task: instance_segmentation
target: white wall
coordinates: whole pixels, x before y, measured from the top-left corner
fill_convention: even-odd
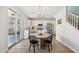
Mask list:
[[[44,25],[45,27],[47,23],[55,23],[55,20],[51,20],[47,19],[49,20],[31,20],[32,25],[37,26],[39,25],[37,24],[41,24],[40,23]]]
[[[7,19],[8,13],[7,7],[0,7],[0,52],[6,52],[8,50],[7,45],[7,36],[8,38],[7,33],[7,23],[8,17]]]
[[[56,21],[54,20],[31,20],[31,25],[34,26],[38,26],[38,24],[43,24],[43,28],[46,29],[46,24],[49,23],[56,24]]]
[[[56,19],[56,20],[61,19],[62,19],[62,24],[57,24],[56,26],[56,30],[57,38],[56,36],[57,40],[58,40],[64,44],[68,47],[70,48],[75,52],[79,52],[79,31],[73,27],[67,22],[66,21],[66,8],[65,7],[62,9],[61,10],[58,14],[55,15]]]

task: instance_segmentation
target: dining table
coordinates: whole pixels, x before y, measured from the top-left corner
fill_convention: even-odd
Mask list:
[[[39,40],[40,42],[40,49],[44,49],[44,40],[45,40],[52,34],[44,33],[41,34],[37,33],[31,33],[28,35],[31,35],[32,37],[32,35],[36,37],[36,38],[41,40]]]

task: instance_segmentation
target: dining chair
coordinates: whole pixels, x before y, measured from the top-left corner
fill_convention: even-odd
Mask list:
[[[30,35],[29,38],[30,43],[29,50],[30,52],[30,48],[33,47],[33,51],[35,54],[35,47],[37,47],[39,49],[38,41],[37,41],[35,36]]]
[[[53,34],[52,34],[45,40],[44,41],[44,47],[48,48],[49,53],[50,51],[50,46],[52,51],[53,46],[52,45]]]

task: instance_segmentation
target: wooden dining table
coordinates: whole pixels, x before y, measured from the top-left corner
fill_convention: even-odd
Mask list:
[[[40,49],[41,49],[45,48],[43,47],[44,43],[44,40],[48,38],[51,34],[45,33],[40,34],[36,33],[30,33],[30,35],[32,35],[36,37],[38,39],[40,39]]]

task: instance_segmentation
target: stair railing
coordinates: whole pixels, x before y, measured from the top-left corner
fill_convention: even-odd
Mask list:
[[[79,29],[79,16],[76,15],[70,12],[67,12],[67,22],[77,29]]]

